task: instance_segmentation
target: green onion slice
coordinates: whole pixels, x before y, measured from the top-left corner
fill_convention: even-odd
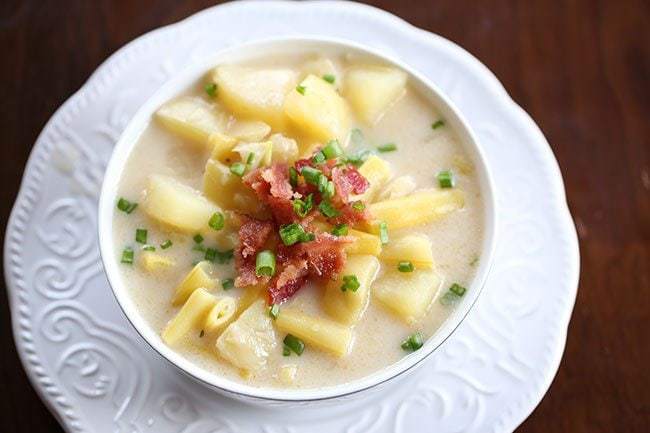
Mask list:
[[[145,229],[137,228],[136,231],[135,238],[136,242],[143,244],[147,244],[148,231]]]
[[[389,240],[388,231],[388,227],[386,222],[380,222],[379,225],[379,235],[381,242],[382,246],[383,245],[387,244]]]
[[[336,77],[332,74],[326,74],[322,76],[322,78],[323,80],[331,84],[334,84]]]
[[[442,120],[438,120],[431,125],[432,129],[437,129],[445,125],[445,122]]]
[[[377,149],[378,151],[383,153],[395,151],[397,150],[397,147],[395,143],[386,143],[388,144],[381,145],[377,147]]]
[[[126,212],[124,213],[130,214],[137,208],[138,204],[139,203],[131,202],[123,198],[119,198],[118,202],[117,203],[117,208],[121,211]]]
[[[359,200],[352,203],[352,207],[357,211],[362,211],[366,208],[365,203]]]
[[[202,243],[204,239],[202,235],[198,233],[194,235],[193,239],[195,243]]]
[[[324,216],[328,218],[332,218],[340,215],[340,211],[334,208],[330,202],[326,200],[324,200],[318,205],[319,210]]]
[[[211,97],[213,98],[216,96],[217,92],[217,84],[215,83],[208,83],[210,84],[206,84],[204,88],[205,92]]]
[[[329,141],[325,147],[321,151],[327,160],[333,159],[343,155],[343,151],[339,144],[338,140],[334,139]]]
[[[341,291],[345,292],[349,290],[353,292],[355,292],[359,289],[360,285],[360,284],[356,275],[346,275],[344,276],[343,277],[343,283],[340,287]]]
[[[345,224],[338,224],[332,229],[331,233],[336,236],[344,236],[348,234],[348,226]]]
[[[273,304],[269,309],[269,316],[275,320],[278,316],[280,312],[280,308],[278,304]]]
[[[317,151],[312,158],[312,162],[315,164],[321,164],[325,162],[327,158],[326,158],[325,154],[321,151]]]
[[[230,172],[235,175],[241,177],[244,175],[246,169],[246,165],[240,162],[234,162],[230,167]]]
[[[256,276],[267,276],[271,277],[275,274],[276,260],[275,255],[272,251],[268,250],[263,250],[257,254],[256,259]]]
[[[419,332],[415,332],[409,336],[403,341],[401,345],[402,349],[409,352],[413,352],[419,349],[423,346],[423,337]]]
[[[231,278],[229,278],[222,281],[222,286],[223,290],[228,290],[233,288],[234,286],[234,280]]]
[[[133,264],[134,258],[134,252],[132,248],[130,247],[125,247],[122,253],[121,262],[121,263],[128,264]]]
[[[170,248],[173,244],[174,243],[170,240],[168,239],[165,241],[160,245],[161,249],[166,249]]]
[[[298,183],[298,174],[297,170],[293,167],[290,167],[289,170],[289,174],[290,184],[294,187],[296,187]]]
[[[291,352],[291,350],[287,345],[283,345],[283,353],[282,351],[283,356],[287,357],[290,356]]]
[[[216,258],[217,254],[217,250],[213,248],[206,248],[205,253],[204,259],[209,261],[214,262]]]
[[[456,283],[454,283],[449,289],[449,291],[453,293],[459,297],[462,297],[466,292],[466,288]]]
[[[304,200],[300,199],[294,199],[292,202],[293,208],[295,212],[299,217],[303,218],[310,212],[313,207],[313,194],[309,194]]]
[[[441,171],[437,174],[437,178],[439,183],[440,188],[450,188],[454,187],[455,183],[455,180],[453,174],[450,170],[443,170],[445,171]]]
[[[318,186],[320,180],[323,176],[322,172],[319,170],[309,166],[306,166],[301,169],[301,174],[305,179],[307,183]]]
[[[302,95],[305,95],[306,89],[306,87],[301,85],[299,85],[296,87],[296,91]]]
[[[284,339],[283,342],[285,346],[298,355],[300,355],[304,352],[305,345],[303,341],[297,337],[296,337],[291,334],[287,334]]]
[[[144,244],[142,248],[143,251],[154,251],[156,250],[155,246],[147,244]]]
[[[218,231],[224,228],[225,222],[225,218],[222,212],[215,212],[211,217],[208,223],[211,228],[217,231]]]
[[[409,261],[400,261],[398,264],[398,270],[401,272],[406,273],[413,272],[415,268],[414,267],[413,263]]]

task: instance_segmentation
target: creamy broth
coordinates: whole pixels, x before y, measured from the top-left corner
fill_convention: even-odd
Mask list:
[[[455,180],[454,189],[464,193],[464,207],[426,224],[389,231],[389,243],[405,235],[415,233],[425,234],[431,242],[434,268],[441,280],[438,290],[425,315],[414,323],[408,324],[378,302],[371,286],[369,304],[356,324],[351,325],[354,340],[347,356],[338,357],[307,343],[301,356],[283,356],[282,340],[287,333],[273,327],[277,344],[269,352],[265,367],[255,371],[244,372],[220,356],[214,345],[219,333],[201,332],[201,324],[197,325],[172,347],[190,361],[216,374],[258,386],[307,388],[345,383],[377,371],[397,361],[408,354],[401,346],[406,337],[417,331],[426,339],[432,336],[453,310],[453,305],[442,301],[453,282],[468,288],[474,275],[483,239],[483,209],[478,182],[469,158],[451,127],[445,124],[434,129],[432,125],[442,117],[407,81],[404,93],[391,102],[375,125],[360,120],[354,109],[350,109],[350,130],[357,128],[362,131],[364,146],[373,149],[385,143],[395,143],[398,150],[376,154],[390,164],[392,179],[408,175],[417,185],[416,189],[441,189],[436,174],[443,170],[451,170]],[[166,175],[199,191],[203,190],[204,169],[210,154],[209,149],[193,144],[152,119],[129,157],[120,181],[118,196],[140,204],[133,212],[128,214],[116,209],[114,217],[114,240],[117,252],[128,246],[134,249],[134,264],[121,264],[122,276],[140,313],[153,329],[161,333],[181,308],[171,304],[176,288],[204,253],[192,249],[196,244],[191,234],[178,232],[151,219],[141,204],[147,194],[149,175]],[[310,315],[333,319],[323,308],[324,291],[321,283],[311,280],[281,306],[279,315],[286,309],[298,309]],[[157,248],[155,253],[173,261],[173,265],[164,270],[147,271],[141,266],[142,246],[134,239],[137,228],[147,228],[147,243]],[[347,69],[367,62],[342,55],[329,56],[334,65],[335,82],[331,85],[343,93]],[[275,67],[292,68],[299,72],[305,63],[316,57],[310,54],[265,61],[248,65],[256,68]],[[236,118],[220,101],[220,87],[215,98],[207,95],[203,88],[209,80],[210,74],[185,93],[214,104],[228,116],[227,123]],[[274,128],[271,134],[280,132],[296,140],[302,156],[318,141],[305,138],[308,134],[289,125],[284,131]],[[209,230],[204,233],[204,244],[224,249],[236,247],[231,236],[213,235]],[[236,276],[235,261],[223,264],[214,263],[214,275],[222,281]],[[239,288],[224,289],[220,285],[211,291],[214,295],[239,298],[249,289]],[[288,380],[281,374],[282,366],[295,365],[295,380]],[[396,266],[381,261],[376,281]],[[159,247],[168,239],[173,246],[165,249]],[[388,182],[374,200],[379,202]],[[292,88],[299,84],[305,74],[301,74]],[[349,133],[341,141],[349,141]]]

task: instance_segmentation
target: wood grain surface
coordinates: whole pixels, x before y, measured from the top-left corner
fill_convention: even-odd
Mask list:
[[[548,139],[562,168],[570,205],[580,236],[582,268],[578,296],[568,335],[567,347],[559,372],[541,404],[517,431],[541,433],[647,433],[650,429],[650,3],[646,0],[607,1],[589,0],[561,1],[449,0],[414,1],[372,2],[416,25],[458,43],[482,61],[496,74],[511,95],[536,121]],[[42,127],[58,107],[83,84],[96,67],[121,46],[145,32],[181,19],[215,2],[205,1],[152,0],[99,1],[1,0],[0,5],[0,48],[4,54],[0,66],[0,139],[3,147],[0,162],[0,210],[4,228],[18,189],[26,159]],[[62,431],[28,382],[14,347],[6,295],[2,289],[1,299],[0,358],[0,432],[55,432]]]

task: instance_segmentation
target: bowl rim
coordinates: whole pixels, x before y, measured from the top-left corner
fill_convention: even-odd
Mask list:
[[[127,320],[145,342],[165,360],[195,380],[215,390],[252,399],[275,401],[298,402],[327,400],[355,394],[389,381],[413,369],[434,352],[453,334],[475,304],[482,291],[492,265],[496,242],[497,218],[494,184],[487,160],[476,136],[468,122],[449,98],[425,76],[398,59],[367,46],[347,39],[317,36],[285,36],[256,39],[217,50],[214,54],[199,62],[195,62],[182,69],[166,82],[140,106],[125,128],[114,148],[103,179],[98,208],[98,233],[101,259],[110,286],[119,306]],[[264,57],[264,48],[270,49],[284,46],[300,47],[307,53],[307,47],[330,47],[342,50],[351,50],[398,67],[409,75],[411,84],[429,93],[426,97],[452,126],[461,144],[473,161],[480,185],[484,216],[483,239],[479,264],[464,298],[420,349],[381,369],[346,383],[310,388],[258,387],[223,377],[198,366],[162,342],[160,336],[139,313],[121,277],[113,241],[113,219],[117,190],[124,166],[140,136],[149,124],[152,115],[161,104],[178,95],[191,86],[212,68],[243,52],[249,52],[249,59]]]

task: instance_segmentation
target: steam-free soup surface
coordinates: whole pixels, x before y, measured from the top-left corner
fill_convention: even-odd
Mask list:
[[[483,208],[473,164],[452,128],[401,71],[369,59],[334,53],[326,58],[307,53],[243,65],[218,65],[184,94],[170,102],[204,103],[212,116],[208,122],[193,110],[179,113],[162,108],[139,138],[122,173],[117,200],[123,198],[114,215],[114,240],[123,279],[140,314],[172,349],[202,368],[228,378],[259,386],[306,388],[346,383],[385,368],[419,348],[418,333],[425,342],[450,315],[474,276],[483,234]],[[278,163],[286,170],[302,157],[311,160],[334,139],[343,153],[335,157],[339,170],[364,174],[372,194],[350,194],[348,205],[363,208],[368,220],[343,224],[322,214],[317,202],[326,201],[336,207],[346,204],[311,185],[298,173],[300,186],[314,191],[311,213],[315,223],[296,216],[296,221],[317,236],[337,227],[372,234],[370,243],[357,251],[347,249],[357,238],[343,246],[346,263],[358,261],[372,272],[360,306],[344,313],[331,306],[364,291],[360,270],[354,275],[363,287],[354,291],[355,281],[346,286],[343,270],[324,279],[308,274],[299,290],[287,297],[269,288],[282,270],[278,246],[285,242],[278,232],[290,222],[280,221],[264,200],[243,180]],[[275,275],[267,277],[263,268],[255,287],[236,287],[242,213],[274,226],[264,247],[276,257]],[[317,322],[325,321],[352,338],[347,344],[316,341],[295,335],[305,346],[301,355],[283,341],[287,334],[301,334],[300,324],[287,324],[292,314],[303,314]],[[192,230],[189,216],[170,215],[194,207],[177,201],[151,179],[191,187],[205,216],[205,226]],[[179,287],[200,260],[210,284],[201,283],[203,298],[193,292],[198,287]],[[256,343],[237,342],[237,325],[246,332],[245,311],[260,328],[251,335],[267,335]],[[392,204],[404,210],[396,220],[380,221],[372,213],[377,203]],[[222,306],[225,323],[212,329],[205,322],[216,301],[228,298]],[[335,106],[325,113],[310,113],[328,106],[328,100],[302,106],[307,97],[329,98],[332,91],[341,101],[342,115]],[[419,290],[426,304],[415,310],[401,307],[408,290]],[[398,251],[404,257],[386,257],[404,236],[417,236],[425,248],[409,245]],[[206,180],[206,163],[225,168],[226,180]],[[365,165],[372,159],[391,172],[382,176]],[[255,85],[258,99],[252,105],[240,96]],[[279,70],[285,71],[285,76],[268,78],[271,84],[256,82]],[[398,202],[424,192],[422,203]],[[399,220],[411,218],[415,213],[417,221],[400,228]],[[225,334],[230,333],[230,345],[216,343]],[[308,235],[286,250],[310,242]],[[313,124],[330,115],[327,126]],[[312,163],[317,171],[326,172],[323,165]],[[280,300],[272,313],[270,299]],[[233,205],[233,194],[241,192],[241,198]],[[422,278],[426,288],[412,282]],[[264,102],[272,101],[272,107],[265,111]],[[169,221],[180,217],[180,226]],[[185,309],[183,320],[175,318]]]

